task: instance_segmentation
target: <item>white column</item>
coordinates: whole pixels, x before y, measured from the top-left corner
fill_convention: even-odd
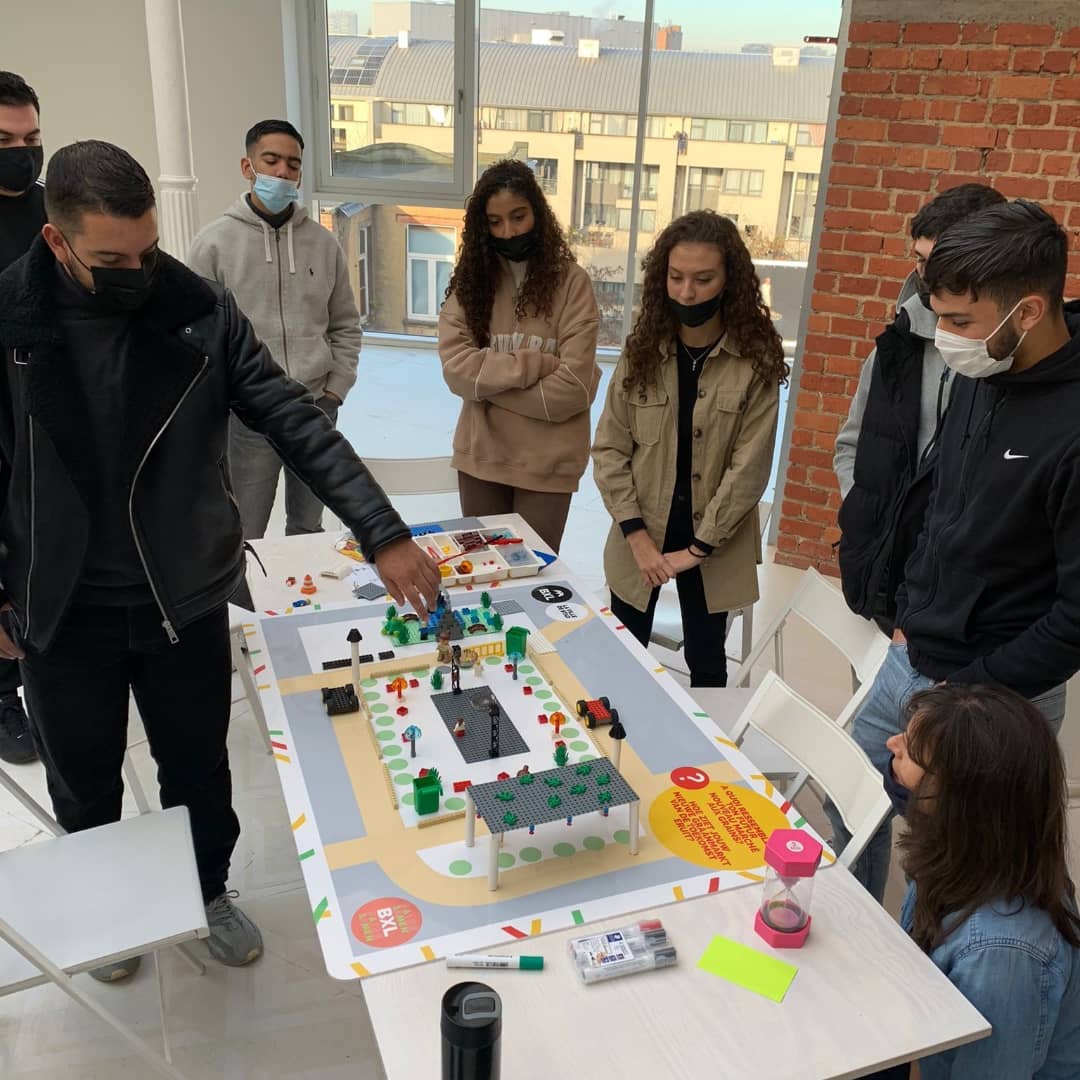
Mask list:
[[[178,259],[185,259],[191,241],[198,230],[198,215],[195,194],[196,179],[194,175],[186,68],[180,0],[145,0],[147,34],[160,171],[157,188],[161,248]]]
[[[637,856],[639,848],[639,815],[640,803],[636,801],[629,804],[629,853]]]
[[[470,848],[475,845],[475,829],[476,813],[475,804],[468,788],[465,788],[465,845]]]
[[[503,834],[491,834],[489,842],[488,886],[490,891],[496,891],[498,887],[499,873],[499,850],[502,842]]]

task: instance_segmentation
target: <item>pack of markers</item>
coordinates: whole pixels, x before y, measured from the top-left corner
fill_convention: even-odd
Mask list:
[[[569,944],[570,954],[584,982],[589,984],[640,972],[673,966],[677,963],[676,949],[670,941],[660,920],[650,919],[617,929],[571,940]]]

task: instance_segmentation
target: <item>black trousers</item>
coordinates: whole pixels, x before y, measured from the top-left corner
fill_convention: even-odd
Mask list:
[[[678,575],[675,580],[680,605],[684,642],[684,652],[693,687],[725,687],[727,683],[726,634],[728,612],[709,613],[707,606],[704,585],[700,569],[695,568]],[[611,591],[611,611],[642,645],[648,645],[660,590],[656,587],[651,594],[646,610],[642,613]],[[687,547],[693,538],[687,501],[676,492],[662,551],[672,551]]]
[[[0,698],[16,693],[21,683],[19,662],[0,658]]]
[[[162,807],[185,805],[189,809],[197,864],[204,898],[208,902],[224,892],[232,852],[239,834],[239,823],[231,803],[231,777],[226,747],[231,703],[231,666],[227,607],[223,606],[181,631],[179,644],[170,645],[161,626],[157,607],[73,606],[50,649],[42,655],[28,650],[22,665],[26,699],[34,719],[33,736],[43,764],[56,818],[67,831],[76,831],[120,820],[123,792],[122,767],[127,741],[129,687],[134,693],[158,772]]]

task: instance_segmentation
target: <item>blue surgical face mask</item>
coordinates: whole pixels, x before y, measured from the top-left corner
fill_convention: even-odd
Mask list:
[[[293,202],[298,201],[299,197],[298,185],[293,181],[256,172],[252,191],[270,214],[277,214],[282,212]]]

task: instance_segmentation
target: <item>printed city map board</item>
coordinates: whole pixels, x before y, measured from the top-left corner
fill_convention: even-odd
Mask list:
[[[268,614],[249,629],[249,640],[301,864],[328,970],[339,979],[355,978],[761,881],[764,841],[775,827],[807,827],[800,815],[613,619],[563,580],[490,585],[485,608],[480,588],[452,590],[453,621],[468,632],[455,643],[479,655],[459,670],[461,695],[452,694],[450,665],[438,662],[435,642],[416,639],[423,624],[401,613],[386,637],[386,601]],[[348,632],[360,630],[359,710],[328,717],[321,689],[352,685]],[[577,702],[604,698],[626,729],[616,771],[611,727],[602,721],[591,730],[577,714]],[[466,845],[465,783],[485,793],[485,816],[474,819],[475,845]],[[492,798],[505,788],[507,817],[492,818]],[[500,757],[489,757],[493,711],[497,714]],[[496,853],[485,821],[506,829]],[[630,854],[629,821],[638,821],[638,854]],[[433,793],[442,787],[436,811],[420,816]],[[524,648],[515,677],[507,637],[514,651]],[[521,783],[526,769],[537,777],[533,788]],[[352,696],[343,688],[331,704]],[[561,777],[563,787],[541,788]]]

